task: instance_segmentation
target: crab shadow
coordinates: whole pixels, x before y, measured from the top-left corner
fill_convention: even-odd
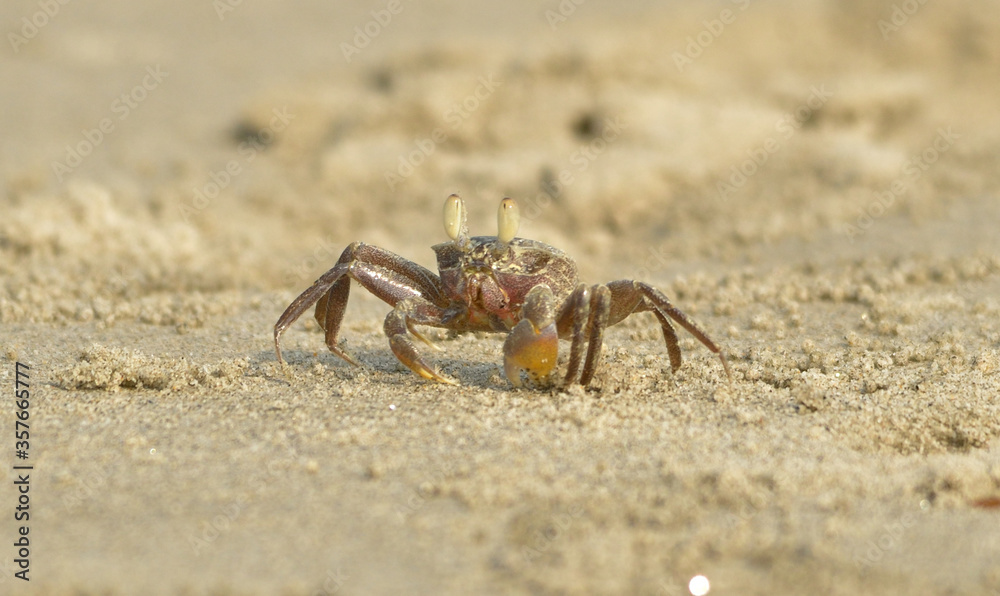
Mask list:
[[[358,364],[353,364],[328,351],[322,346],[314,350],[302,349],[281,350],[285,363],[285,374],[269,375],[275,382],[287,382],[298,375],[312,371],[318,364],[328,373],[346,381],[353,380],[364,374],[371,381],[394,386],[411,386],[415,383],[430,383],[400,363],[387,344],[383,347],[375,346],[353,346],[348,349],[350,355]],[[476,343],[471,343],[455,338],[435,338],[434,342],[441,350],[425,348],[424,355],[429,364],[460,385],[488,389],[510,388],[502,373],[502,356],[493,356],[491,352],[501,353],[489,340],[481,346]],[[274,351],[262,350],[256,356],[254,364],[261,367],[278,364]]]

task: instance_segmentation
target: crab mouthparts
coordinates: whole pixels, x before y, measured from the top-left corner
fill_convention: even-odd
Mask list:
[[[467,280],[466,295],[470,306],[491,313],[499,313],[505,311],[508,303],[508,298],[505,291],[498,284],[491,271],[472,273],[468,275]]]

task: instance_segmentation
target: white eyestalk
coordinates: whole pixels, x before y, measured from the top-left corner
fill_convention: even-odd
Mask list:
[[[444,224],[445,230],[448,236],[459,245],[464,245],[468,243],[467,213],[464,201],[456,194],[452,194],[446,200],[444,206]]]
[[[501,202],[498,211],[498,238],[501,243],[508,244],[516,236],[520,222],[520,212],[517,203],[511,198],[504,198]]]

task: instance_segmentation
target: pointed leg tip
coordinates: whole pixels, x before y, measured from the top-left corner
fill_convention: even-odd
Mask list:
[[[277,359],[280,375],[287,379],[290,379],[290,372],[287,363],[283,358],[279,350],[277,354]]]
[[[720,358],[724,368],[729,384],[733,384],[734,380],[730,367],[727,360],[720,352]]]
[[[443,349],[435,344],[423,334],[416,329],[411,326],[408,328],[409,332],[423,343],[432,349],[439,352]]]
[[[417,374],[426,379],[449,385],[456,386],[460,384],[455,380],[441,374],[435,370],[427,368],[416,370]]]
[[[438,372],[435,368],[431,370],[432,379],[437,382],[449,385],[456,386],[461,385],[458,381],[451,378]]]
[[[347,353],[338,347],[332,348],[328,346],[331,352],[338,356],[350,364],[354,366],[360,366],[360,363],[358,362],[352,357]]]

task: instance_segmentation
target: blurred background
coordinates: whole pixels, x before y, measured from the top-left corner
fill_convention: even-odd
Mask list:
[[[891,222],[945,218],[954,201],[994,196],[998,183],[996,89],[1000,50],[994,42],[998,4],[955,1],[911,5],[889,2],[566,2],[508,4],[431,2],[255,3],[219,2],[68,3],[6,2],[1,10],[9,38],[0,62],[4,110],[0,116],[4,252],[44,260],[58,253],[58,271],[86,271],[90,288],[42,282],[74,303],[96,290],[110,296],[159,288],[215,291],[221,288],[274,289],[314,279],[348,242],[362,238],[431,265],[429,245],[441,240],[440,203],[454,191],[471,201],[473,233],[493,233],[495,203],[506,194],[521,200],[528,215],[521,234],[552,242],[578,256],[587,275],[667,275],[692,258],[744,262],[769,254],[790,255],[775,243],[823,239],[817,253],[890,249],[899,243],[878,244]],[[49,318],[37,308],[3,305],[6,320]],[[928,163],[911,164],[927,150]]]

